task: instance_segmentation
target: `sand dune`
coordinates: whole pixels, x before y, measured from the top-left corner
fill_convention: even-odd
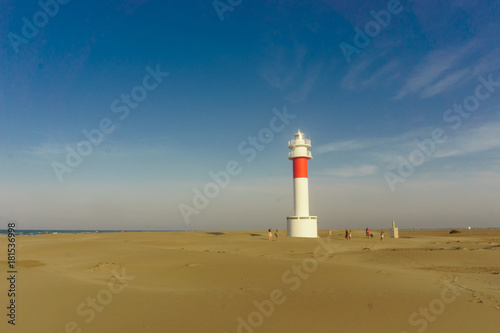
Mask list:
[[[327,239],[328,231],[322,230],[320,239],[287,238],[283,230],[279,241],[269,242],[265,231],[249,231],[70,234],[18,236],[16,326],[9,325],[4,313],[0,327],[3,332],[337,332],[500,332],[500,230],[488,230],[449,235],[447,231],[400,231],[401,239],[364,239],[364,231],[353,231],[352,241],[343,240],[343,230],[335,230],[333,239]],[[8,301],[7,293],[2,291],[1,302],[5,314]],[[0,269],[7,272],[6,260],[0,262]],[[6,248],[6,238],[1,236],[0,248]],[[9,286],[4,279],[2,290]]]

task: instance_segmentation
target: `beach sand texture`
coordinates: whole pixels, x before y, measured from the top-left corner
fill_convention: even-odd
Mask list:
[[[459,234],[451,235],[446,231],[400,231],[400,239],[391,239],[387,229],[385,241],[379,240],[380,230],[372,230],[374,239],[366,239],[363,230],[353,230],[353,240],[344,240],[344,230],[333,230],[333,239],[328,239],[328,230],[320,230],[320,239],[288,238],[282,229],[279,241],[267,241],[267,231],[215,231],[72,234],[17,236],[16,326],[7,324],[8,282],[4,277],[1,284],[2,332],[137,332],[409,332],[500,332],[500,230],[464,230]],[[8,278],[5,256],[0,261],[1,272]],[[7,249],[6,236],[0,236],[0,249]]]

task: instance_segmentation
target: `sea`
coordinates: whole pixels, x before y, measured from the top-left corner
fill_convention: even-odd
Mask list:
[[[68,233],[73,234],[94,233],[98,232],[99,233],[106,233],[127,232],[166,232],[179,231],[177,230],[96,230],[51,230],[47,229],[39,230],[40,229],[18,230],[16,228],[15,233],[17,235],[30,235],[53,234],[66,234]],[[0,235],[4,235],[8,234],[8,231],[4,229],[0,229]]]

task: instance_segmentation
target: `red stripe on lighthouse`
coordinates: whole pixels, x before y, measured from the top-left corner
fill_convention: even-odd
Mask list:
[[[296,178],[308,178],[307,169],[307,158],[303,157],[293,158],[293,177]]]

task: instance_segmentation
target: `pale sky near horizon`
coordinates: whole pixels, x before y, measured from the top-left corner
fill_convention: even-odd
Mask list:
[[[449,0],[436,2],[396,1],[226,1],[81,1],[73,0],[11,1],[0,2],[0,214],[0,224],[14,219],[22,229],[127,229],[194,230],[286,228],[286,216],[293,213],[292,163],[288,159],[287,143],[300,128],[312,142],[309,170],[310,215],[318,215],[319,228],[389,228],[393,219],[402,228],[500,227],[500,69],[500,1]],[[210,198],[200,199],[204,189]]]

